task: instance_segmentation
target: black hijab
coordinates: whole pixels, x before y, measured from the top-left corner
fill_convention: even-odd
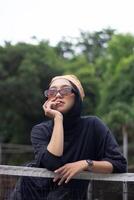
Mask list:
[[[75,126],[76,127],[79,124],[82,110],[82,102],[81,97],[79,91],[75,85],[71,82],[69,81],[74,89],[75,99],[74,105],[72,107],[67,113],[63,114],[63,123],[65,134],[69,131],[73,130]]]

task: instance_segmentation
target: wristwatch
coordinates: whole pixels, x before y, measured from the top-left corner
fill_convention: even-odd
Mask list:
[[[92,171],[93,164],[93,160],[87,159],[86,161],[88,165],[88,170],[91,171]]]

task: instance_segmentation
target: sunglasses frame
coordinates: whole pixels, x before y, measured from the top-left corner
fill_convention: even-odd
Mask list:
[[[69,87],[65,87],[58,90],[56,89],[49,89],[44,91],[44,93],[45,97],[50,98],[54,97],[58,94],[56,93],[60,93],[60,94],[62,97],[67,96],[68,96],[72,93],[76,93],[75,89],[73,87],[67,86]],[[65,89],[66,89],[69,88],[70,90],[71,91],[65,94],[61,94],[63,93],[59,92]],[[56,90],[55,95],[48,95],[48,91],[51,90],[55,90],[55,92]]]

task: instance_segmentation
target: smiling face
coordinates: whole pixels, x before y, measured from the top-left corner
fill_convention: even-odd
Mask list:
[[[71,109],[75,102],[75,95],[72,91],[72,89],[71,91],[72,87],[71,83],[68,80],[64,79],[56,79],[56,80],[52,82],[49,88],[49,90],[51,90],[53,92],[52,90],[56,90],[58,91],[56,95],[54,97],[50,95],[51,96],[47,98],[51,100],[52,100],[57,103],[57,104],[55,109],[62,113],[66,113]]]

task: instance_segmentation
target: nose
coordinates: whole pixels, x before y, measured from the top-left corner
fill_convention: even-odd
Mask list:
[[[62,97],[62,96],[59,91],[58,91],[56,95],[56,97]]]

